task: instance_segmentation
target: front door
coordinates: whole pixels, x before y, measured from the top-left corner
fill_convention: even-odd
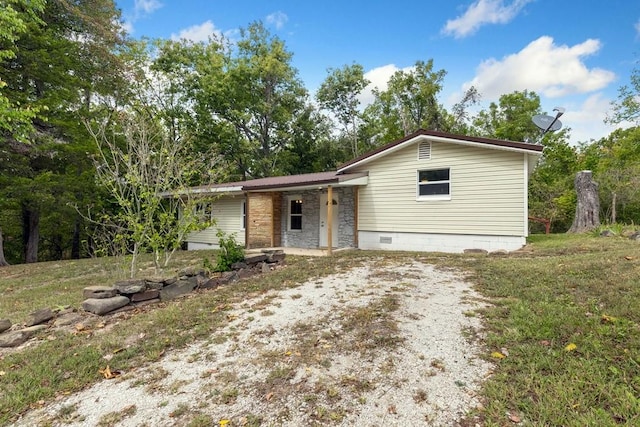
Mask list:
[[[328,208],[328,197],[326,193],[320,195],[320,210],[319,243],[319,247],[328,247],[328,214],[327,216]],[[332,204],[332,247],[338,247],[338,233],[339,229],[338,216],[339,210],[338,195],[334,192],[332,196],[333,197]]]

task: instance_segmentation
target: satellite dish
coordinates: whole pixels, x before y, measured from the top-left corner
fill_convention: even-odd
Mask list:
[[[562,123],[555,117],[543,114],[539,114],[532,117],[533,123],[544,132],[553,131],[557,131],[562,127]]]
[[[558,120],[565,113],[565,108],[561,107],[556,107],[552,110],[557,112],[555,117],[550,116],[545,114],[539,114],[532,117],[533,122],[541,131],[541,138],[545,134],[550,131],[557,131],[562,127],[562,123]]]

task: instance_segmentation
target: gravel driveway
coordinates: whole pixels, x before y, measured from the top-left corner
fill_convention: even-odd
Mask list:
[[[483,306],[482,298],[456,272],[444,271],[422,263],[397,264],[378,259],[346,272],[311,281],[285,291],[269,292],[226,308],[228,324],[207,340],[166,354],[160,362],[135,369],[25,415],[15,426],[54,425],[77,426],[171,426],[175,425],[280,426],[383,426],[456,425],[465,413],[479,404],[475,394],[481,381],[489,374],[490,365],[478,357],[479,348],[472,341],[481,333],[480,320],[473,311]]]

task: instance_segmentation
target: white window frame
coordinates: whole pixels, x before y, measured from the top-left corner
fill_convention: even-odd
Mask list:
[[[303,227],[302,223],[303,213],[297,214],[291,214],[291,202],[297,200],[302,201],[302,205],[304,205],[303,198],[299,195],[292,195],[287,197],[287,230],[291,232],[301,232]],[[301,218],[300,223],[301,221],[301,229],[291,229],[291,219],[294,215]]]
[[[195,206],[195,212],[198,217],[201,217],[209,221],[213,219],[213,203],[211,202],[198,202]],[[208,214],[208,219],[207,217]]]
[[[451,200],[452,194],[452,169],[449,167],[435,167],[433,168],[429,168],[421,169],[417,170],[416,175],[416,201],[428,201],[447,200]],[[431,182],[431,184],[438,184],[447,183],[449,186],[449,194],[424,195],[420,195],[420,188],[421,184],[419,180],[420,178],[420,172],[441,170],[445,170],[445,169],[449,171],[449,180],[435,181]]]
[[[247,204],[246,200],[242,200],[240,208],[240,216],[241,222],[240,229],[242,230],[246,230],[246,226],[247,212],[246,208]]]

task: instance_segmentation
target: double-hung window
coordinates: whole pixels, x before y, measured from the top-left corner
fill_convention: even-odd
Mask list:
[[[450,179],[450,169],[448,168],[439,169],[419,170],[417,174],[417,200],[448,200],[451,198]]]
[[[289,200],[289,230],[302,230],[302,208],[303,202],[301,198],[297,197],[290,197]]]

